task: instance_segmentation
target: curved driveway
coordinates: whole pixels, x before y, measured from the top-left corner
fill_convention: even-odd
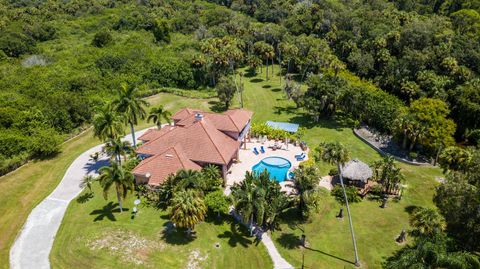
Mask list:
[[[101,151],[103,145],[98,145],[84,152],[78,157],[74,161],[67,170],[62,180],[52,193],[33,209],[26,221],[20,233],[16,239],[10,251],[10,267],[13,269],[50,269],[49,255],[57,232],[69,203],[73,199],[79,195],[82,190],[79,185],[84,176],[88,174],[96,175],[99,168],[108,164],[107,157],[103,156],[96,162],[91,162],[90,155],[95,152]],[[136,132],[136,137],[142,135],[147,129]],[[124,140],[132,142],[131,135],[127,135]]]

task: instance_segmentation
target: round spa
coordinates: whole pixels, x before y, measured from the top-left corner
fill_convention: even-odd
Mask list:
[[[263,159],[258,163],[252,167],[252,171],[259,173],[263,172],[266,168],[270,175],[270,179],[275,180],[278,182],[282,182],[286,179],[288,171],[291,167],[291,162],[285,158],[279,157],[268,157]]]

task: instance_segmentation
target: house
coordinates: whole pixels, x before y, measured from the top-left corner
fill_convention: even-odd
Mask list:
[[[242,109],[233,109],[220,114],[186,108],[179,111],[172,116],[173,125],[165,126],[159,130],[151,129],[138,138],[144,143],[136,151],[142,161],[134,168],[133,172],[137,183],[155,186],[162,184],[167,177],[181,169],[188,169],[199,170],[208,163],[219,167],[224,178],[229,168],[238,157],[238,152],[241,146],[245,144],[250,131],[250,123],[253,112]]]

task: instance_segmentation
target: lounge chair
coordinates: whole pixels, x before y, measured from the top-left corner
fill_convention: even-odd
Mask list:
[[[253,151],[255,155],[259,155],[259,153],[256,147],[254,147]]]
[[[303,153],[302,152],[301,156],[296,156],[296,160],[299,161],[303,161],[305,159],[306,155]]]
[[[262,154],[265,153],[265,150],[263,146],[261,146],[260,149],[260,151]]]
[[[301,154],[295,155],[295,158],[299,158],[305,155],[305,154],[303,151]]]

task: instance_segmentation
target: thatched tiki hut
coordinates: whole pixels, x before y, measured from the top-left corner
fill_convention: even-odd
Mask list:
[[[373,171],[366,163],[362,162],[357,159],[353,159],[347,163],[342,167],[342,176],[344,179],[346,184],[353,185],[362,189],[366,187],[368,183],[369,179],[371,179],[373,175]]]

